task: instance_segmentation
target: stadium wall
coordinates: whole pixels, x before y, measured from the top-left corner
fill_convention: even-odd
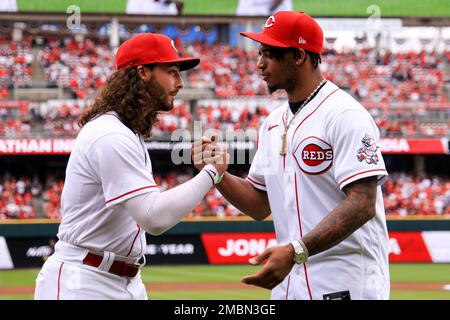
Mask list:
[[[276,241],[272,221],[253,221],[247,220],[229,221],[205,220],[199,221],[183,221],[163,235],[156,237],[147,234],[146,265],[173,264],[246,264],[249,258],[260,253],[267,247],[276,245]],[[412,262],[429,263],[450,263],[450,219],[403,219],[391,219],[387,221],[390,241],[390,252],[389,257],[391,263],[408,263]],[[11,221],[0,223],[0,269],[6,269],[40,267],[48,256],[52,254],[59,222],[43,220],[39,222]]]

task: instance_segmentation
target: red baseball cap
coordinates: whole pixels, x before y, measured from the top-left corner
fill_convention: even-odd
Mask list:
[[[268,18],[261,33],[249,32],[242,32],[239,34],[266,45],[285,48],[290,47],[301,48],[305,50],[320,54],[322,52],[324,39],[322,30],[318,23],[311,17],[304,12],[284,11],[280,11]]]
[[[116,55],[116,68],[119,70],[134,66],[156,63],[178,63],[181,71],[187,70],[193,68],[199,64],[200,59],[194,58],[185,58],[179,57],[178,52],[172,40],[167,36],[162,34],[146,33],[141,33],[127,40],[119,46]]]

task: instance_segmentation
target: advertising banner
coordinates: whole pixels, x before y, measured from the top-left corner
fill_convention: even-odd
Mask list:
[[[7,245],[6,240],[4,237],[0,236],[0,270],[11,269],[15,268],[14,267],[9,250]]]
[[[147,234],[147,246],[145,254],[147,265],[166,264],[207,264],[208,260],[201,240],[199,235],[187,235],[165,236],[152,236]]]
[[[268,247],[275,246],[276,244],[275,234],[271,232],[257,232],[253,233],[204,233],[200,235],[207,254],[208,258],[210,264],[247,264],[249,258],[253,257],[263,252]]]
[[[147,235],[147,245],[145,249],[146,265],[159,265],[166,264],[175,265],[198,264],[248,264],[248,259],[262,253],[266,248],[278,245],[277,244],[274,232],[238,232],[234,233],[205,233],[194,235],[169,235],[155,236]],[[450,231],[421,231],[407,232],[400,231],[398,232],[389,232],[389,263],[450,263]],[[0,269],[27,268],[41,267],[44,262],[54,251],[55,238],[12,238],[0,237]]]
[[[397,138],[399,139],[391,138],[385,138],[380,140],[380,144],[381,150],[383,154],[444,154],[448,153],[448,139],[413,139]]]
[[[7,239],[7,243],[13,264],[15,268],[28,268],[41,267],[45,261],[54,251],[55,239],[47,238],[26,238],[20,239],[14,238],[12,239]]]
[[[432,262],[431,256],[422,236],[422,232],[389,232],[389,262]]]

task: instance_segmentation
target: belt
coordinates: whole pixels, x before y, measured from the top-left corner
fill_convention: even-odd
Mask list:
[[[139,265],[133,264],[128,264],[122,261],[115,260],[112,264],[108,271],[108,272],[119,276],[123,276],[132,278],[135,277],[139,270]],[[103,256],[97,255],[89,252],[83,260],[83,264],[89,265],[95,267],[99,267],[103,259]]]

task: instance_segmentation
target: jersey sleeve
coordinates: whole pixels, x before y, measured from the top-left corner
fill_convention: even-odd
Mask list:
[[[252,184],[254,188],[266,191],[265,179],[261,169],[260,162],[259,157],[260,159],[261,153],[257,151],[254,158],[250,168],[249,173],[246,179],[246,180]]]
[[[355,110],[351,109],[340,114],[329,128],[328,133],[333,150],[333,167],[334,177],[341,190],[347,185],[357,180],[372,176],[377,176],[378,180],[378,185],[381,185],[387,177],[387,173],[379,145],[379,131],[370,115],[364,110]]]
[[[93,168],[97,174],[101,182],[106,205],[107,207],[118,204],[138,195],[154,191],[159,191],[151,173],[151,169],[150,160],[144,147],[140,144],[138,140],[134,141],[131,137],[118,133],[107,135],[97,140],[87,152],[87,158],[89,163]]]
[[[246,179],[246,181],[250,182],[253,186],[255,188],[260,190],[267,191],[265,181],[265,173],[264,175],[267,159],[264,157],[262,149],[259,144],[264,142],[263,135],[265,125],[263,124],[260,129],[258,137],[258,145],[257,150],[254,157],[250,167],[249,173]]]

